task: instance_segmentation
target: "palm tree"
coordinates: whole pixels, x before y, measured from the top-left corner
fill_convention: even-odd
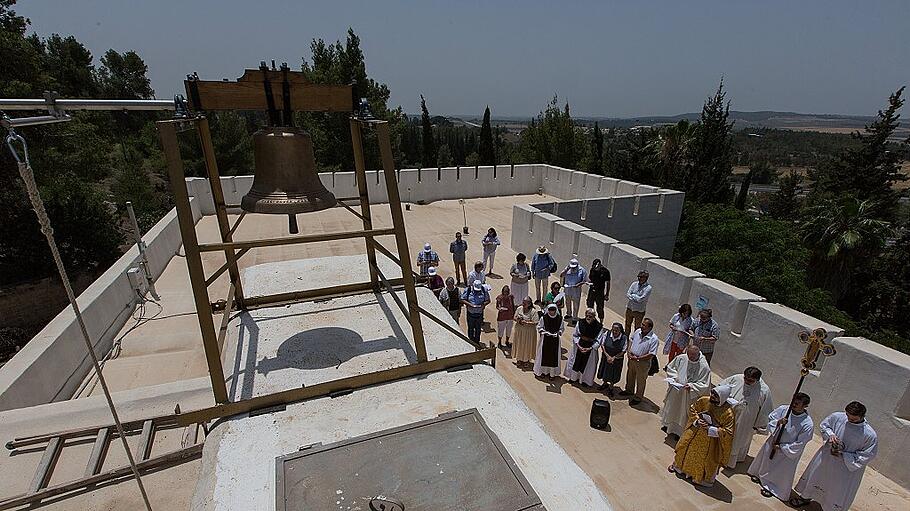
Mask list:
[[[888,237],[895,234],[890,223],[876,218],[876,211],[881,206],[872,200],[860,200],[852,195],[845,195],[838,198],[826,199],[808,208],[804,217],[807,219],[802,226],[803,240],[812,251],[809,270],[810,284],[814,284],[830,291],[836,300],[842,298],[849,287],[855,270],[855,265],[865,260],[869,260],[883,248]]]
[[[657,138],[652,143],[650,149],[658,159],[658,169],[657,182],[662,186],[682,190],[684,186],[689,163],[689,154],[690,144],[694,137],[697,129],[697,124],[691,123],[687,120],[681,120],[677,124],[661,128]]]

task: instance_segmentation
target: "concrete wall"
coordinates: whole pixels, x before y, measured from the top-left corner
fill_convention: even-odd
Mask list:
[[[72,309],[68,305],[0,370],[0,411],[69,399],[91,369],[91,361],[85,350],[84,340]],[[138,248],[134,245],[77,298],[97,354],[100,358],[109,351],[115,337],[129,319],[134,309],[135,294],[126,274],[127,270],[138,265]],[[156,279],[182,244],[175,210],[171,209],[143,238],[147,245],[150,270]],[[194,216],[197,221],[202,216],[195,198],[192,202]]]
[[[562,218],[657,254],[664,257],[671,257],[681,214],[684,194],[675,191],[657,192],[655,187],[646,187],[649,193],[584,199],[532,204],[540,210],[550,212]],[[622,188],[626,182],[621,181],[617,183]]]
[[[515,165],[513,170],[509,164],[500,166],[456,167],[417,169],[400,169],[395,172],[402,201],[419,202],[467,198],[536,194],[541,189],[542,165]],[[338,197],[355,197],[359,195],[354,172],[320,173],[320,179],[324,186]],[[239,204],[241,199],[252,186],[253,176],[221,176],[226,204]],[[187,187],[190,195],[199,198],[201,211],[206,215],[215,214],[207,178],[187,178]],[[366,171],[369,196],[372,203],[384,203],[389,201],[382,171]]]

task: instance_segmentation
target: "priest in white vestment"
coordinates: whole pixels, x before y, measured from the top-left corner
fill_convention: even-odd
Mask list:
[[[810,401],[809,396],[801,392],[795,395],[790,405],[791,411],[790,416],[786,417],[788,405],[783,405],[772,411],[769,417],[769,425],[770,435],[748,469],[748,473],[754,482],[761,484],[761,494],[769,498],[773,496],[786,502],[790,497],[797,465],[804,449],[813,436],[814,424],[806,409]],[[781,428],[779,441],[776,443],[778,433]],[[773,459],[769,456],[775,452]]]
[[[866,407],[861,403],[854,401],[847,405],[844,412],[836,412],[823,419],[819,428],[826,443],[818,450],[797,483],[795,489],[801,498],[791,499],[791,505],[803,505],[810,500],[817,502],[824,511],[845,511],[851,506],[861,482],[865,468],[877,454],[877,436],[875,430],[865,421]]]
[[[573,335],[573,342],[565,369],[564,375],[568,381],[579,381],[582,385],[593,386],[596,375],[598,362],[598,351],[603,341],[604,334],[603,325],[597,318],[596,311],[592,308],[588,308],[582,320],[577,322]]]
[[[709,394],[711,372],[706,358],[697,346],[689,346],[684,355],[677,356],[666,366],[668,389],[661,412],[662,429],[669,435],[681,436],[688,426],[689,412],[690,405],[697,399]]]
[[[748,454],[752,438],[756,432],[767,433],[768,418],[773,406],[770,390],[761,378],[761,371],[754,367],[747,367],[742,374],[732,376],[721,381],[718,385],[728,385],[733,389],[730,398],[735,401],[736,427],[731,454],[726,466],[730,468],[735,468],[736,464],[745,460]]]

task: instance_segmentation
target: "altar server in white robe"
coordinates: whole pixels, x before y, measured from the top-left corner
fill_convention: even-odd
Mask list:
[[[790,417],[786,417],[788,405],[783,405],[772,411],[769,417],[769,427],[770,434],[747,471],[753,481],[761,484],[761,494],[769,498],[774,496],[783,501],[789,500],[798,463],[804,449],[813,436],[814,424],[807,411],[810,399],[807,394],[800,392],[795,395],[791,403]],[[783,428],[778,442],[776,443],[779,428]],[[775,452],[773,459],[769,456]]]
[[[762,373],[757,367],[747,367],[742,374],[732,376],[721,381],[718,385],[728,385],[733,389],[730,398],[735,401],[736,427],[731,454],[726,466],[732,468],[747,458],[752,438],[756,432],[766,434],[769,414],[773,409],[773,405],[770,390],[761,378]]]
[[[688,426],[690,405],[697,399],[709,394],[711,373],[707,360],[697,346],[689,346],[684,355],[678,356],[671,361],[666,368],[668,388],[661,412],[662,429],[669,435],[681,436]]]
[[[823,419],[819,428],[826,443],[816,453],[799,480],[795,488],[800,497],[791,499],[791,504],[797,506],[805,505],[809,500],[817,502],[824,511],[845,511],[851,506],[861,482],[866,465],[873,460],[877,453],[877,435],[873,428],[865,421],[866,409],[862,403],[854,401],[845,406],[845,412],[836,412]]]
[[[573,335],[573,344],[567,362],[564,375],[569,381],[580,381],[581,385],[593,386],[597,370],[598,360],[598,351],[603,341],[604,332],[602,323],[597,319],[596,311],[592,308],[587,308],[583,319],[577,323]]]

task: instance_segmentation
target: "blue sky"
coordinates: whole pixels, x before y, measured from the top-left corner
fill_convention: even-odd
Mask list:
[[[526,116],[540,111],[554,94],[570,102],[574,115],[624,117],[695,112],[723,75],[734,109],[873,115],[894,89],[910,83],[910,1],[605,1],[527,2],[503,1],[429,1],[347,2],[236,1],[27,0],[14,8],[32,20],[32,29],[43,36],[55,33],[74,35],[98,57],[108,48],[137,51],[146,61],[154,89],[160,98],[182,91],[182,77],[196,70],[203,79],[236,78],[242,69],[272,58],[298,68],[312,38],[343,39],[349,25],[361,38],[370,76],[389,85],[392,103],[411,113],[419,110],[419,95],[424,93],[433,114],[479,114],[488,103],[496,116]]]

